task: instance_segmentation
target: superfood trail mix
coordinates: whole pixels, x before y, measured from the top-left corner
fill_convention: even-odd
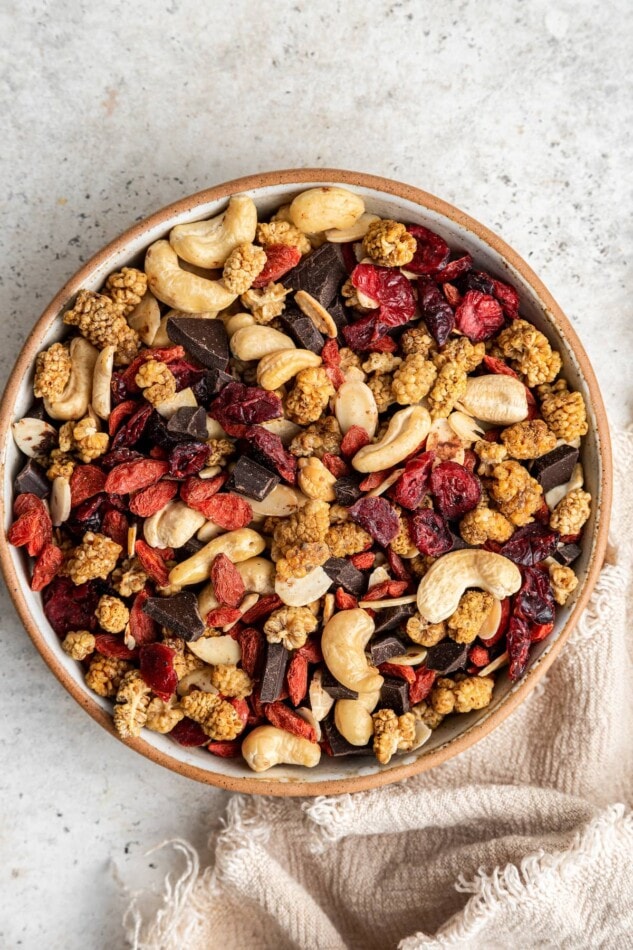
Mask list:
[[[591,509],[578,452],[588,424],[583,398],[560,377],[561,356],[522,314],[518,292],[427,228],[366,213],[362,198],[344,188],[324,187],[303,192],[262,222],[250,196],[235,196],[214,220],[181,225],[147,249],[143,270],[127,266],[109,276],[99,292],[81,290],[61,319],[71,334],[38,355],[35,366],[32,408],[12,428],[25,462],[16,477],[9,541],[30,557],[31,588],[41,592],[44,610],[67,656],[82,665],[89,689],[112,702],[114,725],[123,740],[150,729],[215,756],[242,757],[257,772],[283,762],[313,767],[322,756],[374,755],[381,764],[422,745],[445,718],[490,705],[498,669],[517,681],[529,666],[531,647],[552,632],[558,605],[564,605],[578,584],[573,568]]]

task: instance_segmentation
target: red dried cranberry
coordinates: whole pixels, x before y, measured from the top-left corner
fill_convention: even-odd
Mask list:
[[[418,507],[427,491],[435,454],[433,451],[427,451],[406,463],[404,472],[395,483],[392,490],[392,497],[399,504],[407,509],[414,510]]]
[[[445,518],[452,519],[460,517],[477,506],[481,498],[482,489],[479,479],[462,465],[453,461],[441,462],[431,473],[430,487],[440,512]]]
[[[67,532],[80,541],[85,533],[89,531],[96,532],[100,531],[105,510],[106,495],[102,493],[91,498],[72,510],[70,518],[63,524]]]
[[[77,586],[68,577],[58,576],[44,589],[42,596],[44,612],[55,633],[61,638],[70,630],[82,630],[94,631],[97,627],[97,622],[95,614],[100,595],[96,586],[91,582]]]
[[[250,426],[244,429],[244,452],[264,466],[272,469],[291,485],[295,485],[296,479],[297,459],[285,449],[279,436],[266,430],[260,426]]]
[[[176,380],[177,391],[196,385],[204,376],[206,371],[202,368],[196,366],[184,359],[178,359],[169,363],[169,369]]]
[[[444,519],[439,513],[429,509],[423,509],[415,512],[409,521],[411,537],[415,545],[421,553],[431,556],[438,556],[449,551],[453,545],[453,539]]]
[[[512,681],[516,681],[522,676],[526,669],[531,641],[529,628],[527,623],[518,617],[512,617],[509,623],[506,636],[506,641],[510,664],[509,669],[509,676]]]
[[[123,447],[130,447],[136,444],[142,436],[151,414],[154,408],[148,403],[142,406],[123,424],[114,437],[111,444],[111,450],[117,449]]]
[[[141,674],[147,685],[166,703],[175,691],[178,684],[178,676],[174,668],[174,660],[175,654],[174,650],[164,644],[155,642],[141,646],[139,654]]]
[[[379,339],[369,343],[365,348],[367,352],[383,352],[394,353],[397,349],[397,344],[395,340],[389,336],[384,336]]]
[[[247,386],[238,382],[233,382],[226,385],[212,402],[209,411],[209,415],[218,422],[229,435],[239,436],[243,434],[243,426],[252,425],[280,417],[283,413],[283,408],[279,396],[255,386]]]
[[[360,499],[349,509],[349,513],[353,520],[366,530],[381,546],[386,546],[399,534],[400,526],[398,517],[394,509],[384,497],[365,497]]]
[[[119,371],[114,371],[112,375],[110,387],[113,406],[117,407],[124,402],[129,400],[131,395],[137,395],[139,390],[134,383],[133,391],[128,388],[123,372]]]
[[[500,553],[516,563],[527,566],[533,566],[553,554],[559,538],[558,533],[541,524],[533,523],[517,529],[510,540],[501,547]]]
[[[463,251],[460,256],[453,260],[448,262],[443,269],[433,276],[437,282],[442,283],[453,281],[470,270],[473,262],[472,256],[467,252]]]
[[[435,283],[426,278],[421,277],[418,281],[418,303],[421,315],[431,334],[439,346],[443,346],[455,326],[455,316],[451,307]]]
[[[469,289],[477,290],[496,298],[501,305],[504,313],[510,320],[518,318],[519,300],[519,294],[513,286],[500,281],[483,271],[471,271],[466,278],[466,284]]]
[[[474,343],[490,339],[504,324],[504,315],[501,306],[495,298],[476,290],[468,290],[455,312],[455,321],[457,328]]]
[[[265,250],[266,254],[266,262],[262,271],[253,282],[252,286],[256,288],[264,287],[269,283],[278,280],[299,263],[302,254],[296,246],[280,245],[268,245]]]
[[[366,296],[379,303],[379,322],[382,327],[395,327],[407,322],[413,317],[415,310],[415,301],[409,280],[396,269],[381,267],[369,264],[358,264],[351,276],[352,285]]]
[[[555,601],[549,577],[544,571],[531,567],[524,567],[522,572],[523,580],[521,587],[514,598],[513,605],[514,615],[527,622],[538,624],[546,624],[552,622],[555,616]]]
[[[169,453],[169,474],[175,478],[184,478],[195,474],[205,467],[210,453],[209,445],[197,442],[178,443]]]
[[[545,624],[532,624],[530,627],[530,638],[532,643],[541,641],[547,638],[552,632],[554,628],[554,623],[552,622]]]
[[[209,738],[204,732],[201,725],[186,717],[185,717],[168,733],[169,737],[173,739],[181,745],[185,747],[199,747],[209,743]]]
[[[99,459],[100,466],[108,472],[117,465],[138,460],[144,457],[141,452],[123,447],[116,449],[107,453]]]
[[[371,314],[361,318],[353,323],[343,327],[342,331],[346,344],[352,349],[357,352],[367,351],[376,341],[380,341],[382,336],[387,332],[386,328],[379,329],[376,316]]]
[[[354,242],[347,242],[339,245],[341,250],[344,264],[348,274],[351,274],[357,265],[358,261],[354,249]]]
[[[409,581],[413,578],[405,564],[404,560],[389,547],[387,550],[387,558],[390,570],[394,577],[398,580],[410,582]],[[373,564],[373,559],[371,564]]]
[[[439,235],[420,225],[409,225],[406,230],[415,237],[417,246],[412,260],[406,264],[406,270],[418,275],[434,275],[443,270],[447,264],[450,256],[450,250],[447,244]]]

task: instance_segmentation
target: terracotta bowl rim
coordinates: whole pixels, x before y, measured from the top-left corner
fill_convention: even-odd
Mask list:
[[[595,531],[592,556],[584,583],[565,625],[550,648],[528,672],[520,683],[488,717],[437,749],[422,756],[413,763],[366,775],[312,782],[267,780],[251,777],[226,776],[201,769],[155,748],[141,738],[126,740],[125,744],[149,759],[184,776],[231,791],[278,796],[308,796],[340,794],[367,790],[400,781],[427,770],[466,750],[487,735],[518,707],[545,674],[562,649],[587,602],[598,577],[605,556],[611,503],[612,461],[607,417],[596,377],[583,347],[567,317],[529,265],[501,238],[475,219],[438,197],[402,182],[365,173],[329,168],[302,168],[264,172],[228,181],[186,197],[166,206],[131,227],[88,260],[62,287],[45,309],[27,338],[6,385],[0,409],[0,444],[6,444],[12,419],[13,406],[24,376],[29,372],[44,336],[62,309],[105,259],[123,250],[127,243],[141,237],[148,230],[190,211],[199,205],[225,198],[237,192],[253,192],[265,187],[308,183],[339,184],[371,189],[415,203],[446,218],[471,232],[505,259],[528,283],[566,339],[577,360],[588,387],[596,419],[602,469],[601,488],[601,512]],[[3,529],[0,533],[0,563],[12,601],[23,624],[42,657],[60,682],[93,719],[117,739],[111,717],[72,678],[41,634],[28,608],[22,588],[23,583],[14,567]],[[0,514],[4,525],[6,500],[0,492]],[[0,475],[4,476],[4,456],[0,468]]]

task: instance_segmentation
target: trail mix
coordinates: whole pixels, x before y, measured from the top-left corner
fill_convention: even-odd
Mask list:
[[[322,755],[374,754],[381,764],[422,745],[446,716],[484,709],[492,701],[496,672],[507,665],[511,681],[525,674],[532,646],[552,633],[557,605],[564,605],[578,584],[573,568],[591,507],[578,454],[588,424],[583,398],[560,377],[561,356],[521,313],[515,288],[478,268],[472,258],[423,226],[386,220],[366,212],[361,198],[343,188],[310,188],[263,222],[249,196],[235,196],[217,219],[178,226],[147,250],[144,271],[127,266],[109,276],[99,293],[83,289],[61,318],[71,334],[37,356],[31,410],[12,427],[26,462],[16,478],[10,541],[31,557],[31,588],[42,593],[44,611],[66,654],[83,666],[87,687],[112,702],[115,728],[124,740],[149,729],[221,757],[241,756],[257,772],[281,763],[315,766]]]

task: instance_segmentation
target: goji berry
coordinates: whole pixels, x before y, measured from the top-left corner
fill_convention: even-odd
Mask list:
[[[108,421],[108,433],[112,438],[116,433],[123,420],[132,415],[138,407],[137,401],[129,399],[120,403],[112,409]]]
[[[266,704],[263,705],[264,714],[271,724],[279,728],[306,739],[312,742],[316,742],[316,730],[313,726],[296,713],[279,701]]]
[[[230,493],[218,493],[207,499],[202,508],[199,504],[197,509],[213,522],[226,530],[234,530],[245,527],[252,520],[253,514],[251,506],[245,499]]]
[[[308,660],[301,654],[294,652],[287,668],[286,679],[289,696],[291,702],[294,706],[298,706],[307,693],[308,685]]]
[[[474,470],[478,462],[478,459],[476,454],[473,450],[469,449],[464,449],[464,460],[463,465],[466,470],[472,473]]]
[[[166,461],[144,459],[118,465],[109,472],[105,484],[105,492],[115,494],[128,494],[153,485],[166,475],[169,467]]]
[[[24,494],[20,496],[19,510],[24,511],[11,526],[8,532],[8,542],[17,547],[26,547],[27,553],[31,556],[38,556],[47,544],[51,542],[52,536],[52,523],[45,505],[38,497]]]
[[[200,747],[205,745],[209,746],[209,738],[203,730],[201,725],[186,717],[179,721],[174,728],[167,734],[179,744],[185,747]]]
[[[57,574],[64,560],[63,553],[59,547],[52,543],[44,545],[35,563],[31,583],[31,590],[38,592],[44,589],[53,579]]]
[[[389,547],[387,550],[387,559],[392,573],[398,581],[404,581],[407,585],[411,580],[411,575],[402,558]]]
[[[385,479],[389,473],[389,470],[384,470],[371,473],[364,478],[359,484],[359,489],[364,492],[368,492],[378,487]]]
[[[147,575],[160,586],[167,586],[169,582],[169,570],[164,560],[155,548],[150,547],[144,540],[138,539],[135,544],[135,553]]]
[[[282,603],[281,599],[275,594],[268,594],[262,596],[257,602],[243,614],[241,618],[242,622],[248,624],[253,623],[262,618],[267,616],[280,606]]]
[[[345,591],[342,587],[338,587],[335,592],[335,602],[337,609],[342,610],[354,609],[358,607],[358,599],[353,595]]]
[[[130,512],[140,517],[149,518],[166,506],[169,501],[173,499],[178,492],[178,482],[161,481],[154,485],[148,487],[139,491],[133,495],[130,500],[129,507]]]
[[[346,379],[344,374],[339,366],[326,366],[325,369],[326,374],[334,387],[337,390],[345,383]]]
[[[368,569],[372,567],[374,563],[376,555],[370,551],[355,554],[349,557],[349,560],[357,569],[362,570]]]
[[[329,339],[325,342],[320,355],[324,366],[340,366],[340,353],[338,345],[335,339]]]
[[[227,741],[212,741],[207,744],[207,748],[210,753],[216,756],[224,758],[234,758],[239,756],[241,751],[241,741],[235,740]]]
[[[340,450],[342,455],[348,458],[353,457],[360,449],[369,444],[371,440],[367,432],[363,427],[356,425],[352,425],[345,434],[342,440]]]
[[[249,706],[245,699],[242,699],[233,697],[228,699],[228,701],[234,708],[243,724],[246,725],[249,717]]]
[[[326,468],[337,478],[339,478],[349,473],[350,469],[346,462],[341,458],[330,453],[324,453],[321,460]]]
[[[387,580],[373,586],[363,597],[363,600],[379,600],[387,598],[391,598],[400,597],[408,587],[408,580]]]
[[[210,611],[206,616],[206,622],[209,627],[223,627],[240,619],[241,615],[239,609],[230,607],[219,607]]]
[[[106,475],[97,465],[86,464],[76,466],[70,478],[71,506],[76,507],[86,500],[103,491],[105,487],[106,479]]]
[[[104,515],[101,526],[101,532],[110,538],[125,549],[127,547],[128,531],[129,527],[128,520],[122,512],[112,509]]]
[[[138,647],[156,641],[159,635],[159,629],[157,623],[143,611],[143,606],[150,595],[150,591],[147,586],[137,593],[131,606],[129,621],[130,634]]]
[[[409,700],[412,705],[420,702],[426,698],[430,693],[434,684],[437,675],[436,671],[428,669],[422,665],[415,670],[415,681],[409,685]]]
[[[228,473],[222,473],[210,479],[203,479],[193,476],[186,479],[180,486],[180,496],[183,502],[189,507],[206,515],[204,508],[205,503],[218,492],[228,477]]]
[[[173,345],[169,347],[157,348],[144,348],[126,368],[122,374],[124,383],[129,389],[136,388],[135,378],[141,365],[149,360],[153,360],[169,364],[174,360],[183,359],[185,356],[185,351],[183,347],[179,345]]]
[[[253,627],[247,627],[240,630],[236,637],[241,649],[241,664],[246,673],[252,678],[258,675],[265,644],[265,638],[262,632]]]
[[[253,282],[252,287],[259,288],[266,286],[269,282],[274,282],[278,280],[299,263],[301,259],[301,253],[298,248],[293,246],[281,245],[270,245],[265,248],[266,254],[266,262],[263,269],[258,276]]]
[[[450,283],[446,282],[441,285],[442,294],[443,293],[445,298],[451,307],[454,308],[458,306],[462,299],[462,295],[456,286]]]
[[[36,495],[28,492],[19,494],[15,497],[13,505],[13,513],[16,518],[31,510],[39,508],[42,500]]]
[[[483,364],[490,373],[510,376],[518,379],[518,374],[502,360],[492,356],[486,355],[483,360]]]
[[[490,658],[488,649],[482,645],[476,644],[470,648],[468,655],[469,662],[475,666],[475,667],[482,668],[488,665]]]
[[[239,572],[231,560],[224,553],[220,553],[213,560],[210,571],[210,576],[216,598],[222,604],[236,609],[244,596],[245,590],[244,582]]]
[[[308,663],[318,663],[322,661],[323,657],[320,645],[318,641],[312,638],[309,638],[304,645],[295,651],[293,655],[299,655],[306,659]]]
[[[149,451],[150,458],[160,460],[169,460],[169,454],[166,449],[162,446],[158,445],[153,445]]]
[[[127,647],[121,637],[111,634],[104,633],[95,635],[95,650],[105,656],[127,660],[135,658],[138,654],[138,650],[133,650]]]
[[[140,671],[146,683],[163,701],[167,702],[175,691],[178,684],[178,677],[174,667],[175,652],[165,644],[155,642],[141,646],[139,653]]]
[[[416,676],[413,668],[409,666],[394,664],[386,662],[379,665],[378,668],[381,674],[387,676],[391,676],[405,680],[412,686],[415,682]]]

